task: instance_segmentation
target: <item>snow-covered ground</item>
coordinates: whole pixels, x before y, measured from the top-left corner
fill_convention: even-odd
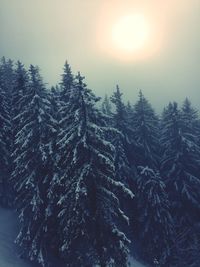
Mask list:
[[[26,261],[23,260],[18,257],[18,249],[14,242],[15,239],[18,232],[19,222],[18,224],[17,216],[13,210],[11,210],[0,208],[0,267],[39,267],[39,266],[30,262]],[[133,259],[130,260],[131,264],[131,267],[146,267]],[[57,263],[55,267],[59,267]]]
[[[16,213],[11,210],[0,208],[0,267],[38,267],[38,265],[35,265],[29,262],[23,260],[18,257],[18,251],[17,247],[14,242],[15,239],[17,234],[19,225],[18,225]]]
[[[145,266],[134,259],[132,258],[130,258],[130,267],[145,267]]]

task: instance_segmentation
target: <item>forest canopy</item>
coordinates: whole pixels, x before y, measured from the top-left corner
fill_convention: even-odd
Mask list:
[[[187,97],[181,106],[172,100],[163,110],[162,114],[157,114],[141,90],[135,103],[124,103],[122,90],[118,85],[111,96],[106,95],[103,100],[88,88],[82,75],[73,73],[68,62],[65,63],[59,84],[49,89],[44,82],[37,66],[32,65],[27,70],[21,62],[15,63],[2,57],[0,65],[0,205],[17,209],[21,226],[16,242],[21,248],[22,256],[47,267],[52,255],[63,260],[66,266],[72,267],[113,266],[119,267],[128,266],[128,259],[130,255],[152,266],[196,267],[200,265],[200,120],[198,112]]]

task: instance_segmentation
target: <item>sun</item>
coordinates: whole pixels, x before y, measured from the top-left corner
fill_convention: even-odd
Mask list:
[[[144,47],[148,40],[150,35],[150,28],[148,22],[143,15],[137,14],[133,14],[135,15],[127,15],[122,17],[113,24],[111,36],[113,44],[116,48],[122,50],[123,52],[130,53],[136,52]]]
[[[97,23],[95,28],[94,49],[98,49],[102,56],[105,55],[114,60],[128,64],[132,62],[136,62],[149,60],[153,57],[160,52],[161,46],[163,45],[162,34],[158,25],[153,15],[148,10],[140,8],[134,8],[133,6],[127,7],[122,5],[114,7],[110,3],[102,6],[103,7],[97,20]]]

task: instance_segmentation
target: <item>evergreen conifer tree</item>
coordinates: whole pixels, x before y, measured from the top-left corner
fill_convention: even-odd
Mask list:
[[[17,206],[20,213],[21,230],[17,238],[17,242],[22,248],[22,254],[32,260],[36,260],[44,266],[45,264],[46,251],[48,246],[48,227],[49,223],[48,219],[48,215],[46,211],[48,189],[53,175],[49,167],[52,161],[50,161],[52,145],[52,137],[56,131],[54,127],[54,121],[50,113],[50,103],[48,100],[46,91],[38,70],[38,68],[31,65],[30,70],[30,80],[23,96],[20,101],[19,105],[25,107],[18,115],[19,121],[19,126],[15,138],[15,149],[14,153],[15,158],[14,162],[15,166],[12,176],[12,179],[15,183],[15,188],[17,196],[16,199]]]
[[[170,211],[169,203],[165,185],[158,173],[154,172],[153,170],[148,167],[139,167],[139,172],[137,182],[137,196],[136,194],[138,205],[138,218],[139,222],[137,239],[138,238],[140,245],[140,256],[151,264],[153,264],[156,260],[163,267],[169,259],[171,253],[171,249],[173,238],[173,220]]]
[[[11,206],[10,195],[10,186],[9,181],[11,169],[11,160],[10,156],[11,152],[11,116],[10,109],[11,111],[10,101],[11,95],[10,93],[12,89],[13,81],[13,77],[12,60],[7,61],[2,57],[0,65],[0,153],[1,157],[0,162],[0,167],[1,171],[0,178],[0,201],[2,205],[7,206]]]
[[[10,130],[10,117],[5,93],[0,83],[0,156],[1,154],[0,161],[0,168],[1,172],[0,177],[0,203],[3,205],[8,205],[8,198],[9,184],[8,179],[9,181],[9,175],[10,171],[9,166],[10,152],[8,135],[7,135]]]
[[[59,188],[60,196],[58,203],[58,210],[60,238],[61,242],[60,247],[63,256],[66,260],[67,266],[91,266],[98,264],[102,267],[110,265],[117,266],[126,266],[128,253],[128,245],[129,241],[124,233],[119,230],[117,224],[119,218],[128,220],[120,208],[120,203],[114,191],[120,190],[128,194],[132,195],[130,191],[126,188],[124,184],[115,180],[114,171],[114,147],[107,141],[105,137],[109,129],[106,125],[102,115],[95,105],[99,98],[95,97],[83,82],[83,78],[78,74],[70,95],[68,105],[66,105],[65,116],[61,121],[66,122],[65,127],[60,133],[58,137],[59,152],[60,156],[59,165],[61,169],[60,178],[55,181],[55,188]]]
[[[115,147],[116,152],[115,159],[116,179],[118,179],[123,182],[134,190],[133,181],[133,171],[131,168],[128,158],[128,154],[130,142],[130,136],[131,132],[127,121],[127,117],[126,108],[123,102],[122,97],[123,94],[121,93],[118,85],[117,84],[116,90],[111,97],[111,102],[114,104],[115,108],[115,112],[113,113],[112,120],[113,127],[117,129],[119,132],[112,137],[112,142]]]
[[[138,176],[136,188],[136,211],[137,217],[135,221],[135,229],[134,233],[136,238],[136,242],[139,254],[152,265],[154,260],[158,261],[162,266],[170,255],[170,249],[172,238],[172,221],[168,204],[168,199],[165,187],[158,173],[159,163],[159,154],[160,150],[158,134],[159,125],[158,120],[153,109],[140,90],[139,94],[139,98],[134,107],[132,119],[132,125],[134,134],[133,137],[136,143],[136,147],[135,151],[136,155],[136,163],[138,172]]]
[[[103,113],[107,115],[107,116],[111,116],[112,112],[111,113],[112,108],[108,97],[107,94],[106,94],[102,103],[102,109]]]
[[[134,107],[132,121],[132,126],[134,134],[133,139],[135,140],[137,148],[136,153],[137,154],[136,163],[137,166],[148,166],[155,169],[158,167],[158,159],[159,161],[158,153],[159,149],[158,128],[158,119],[153,109],[140,90],[139,95],[139,99],[136,103]]]
[[[181,111],[181,115],[183,122],[184,133],[185,132],[187,132],[189,134],[194,135],[195,139],[196,137],[198,138],[200,128],[199,127],[199,122],[198,111],[192,107],[192,105],[188,98],[186,98],[182,106]],[[194,142],[199,142],[196,140],[194,140]]]
[[[161,171],[164,178],[166,177],[165,181],[169,195],[169,199],[171,204],[172,214],[175,220],[175,224],[177,232],[177,236],[181,236],[184,232],[187,233],[184,238],[183,245],[185,247],[189,250],[191,243],[195,241],[191,236],[188,230],[192,228],[195,224],[199,223],[200,218],[199,214],[200,201],[199,203],[200,195],[200,180],[199,171],[200,165],[199,161],[200,155],[200,149],[197,142],[197,136],[194,130],[194,123],[196,120],[196,115],[188,105],[187,101],[186,101],[181,112],[178,108],[177,103],[169,104],[163,113],[162,126],[162,136],[161,140],[162,150]],[[186,258],[190,258],[180,251],[175,252],[181,254],[180,259],[184,257],[187,263]]]
[[[66,61],[64,65],[64,70],[62,75],[62,79],[60,85],[61,89],[60,87],[60,100],[64,102],[67,102],[69,99],[69,94],[71,87],[72,87],[74,78],[72,73],[71,68],[68,62]]]

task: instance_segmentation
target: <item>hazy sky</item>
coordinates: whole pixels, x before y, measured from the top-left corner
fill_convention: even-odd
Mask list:
[[[0,0],[0,56],[22,61],[27,66],[31,64],[39,65],[45,81],[50,85],[54,85],[59,81],[64,62],[68,60],[74,73],[80,71],[86,78],[86,84],[102,97],[105,93],[111,94],[118,83],[124,95],[125,100],[129,100],[133,103],[137,100],[138,89],[142,89],[145,95],[158,110],[172,99],[181,102],[187,95],[196,107],[200,108],[200,0],[95,0]],[[111,40],[111,35],[114,25],[124,16],[135,15],[143,15],[150,29],[149,38],[140,50],[130,53],[122,53]]]

